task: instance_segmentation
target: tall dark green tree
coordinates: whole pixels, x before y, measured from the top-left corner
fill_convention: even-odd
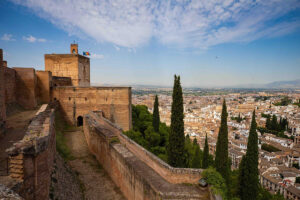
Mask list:
[[[203,155],[202,166],[203,170],[204,169],[208,168],[209,164],[209,149],[208,144],[207,135],[206,133],[205,143]]]
[[[184,158],[185,150],[184,145],[185,141],[184,132],[184,123],[183,118],[184,120],[183,107],[183,102],[182,89],[180,81],[180,76],[175,75],[174,78],[174,82],[172,98],[171,119],[171,130],[169,136],[169,142],[167,154],[168,156],[168,162],[171,166],[176,167],[184,167],[185,163],[185,156]]]
[[[215,165],[216,169],[222,176],[225,180],[228,185],[229,180],[229,176],[228,155],[228,135],[227,116],[228,116],[226,104],[225,100],[224,98],[223,104],[221,118],[221,123],[218,136],[216,148],[215,161]]]
[[[159,108],[158,97],[156,94],[155,99],[153,113],[153,120],[152,124],[155,132],[159,132],[159,125],[160,121]]]
[[[240,183],[240,187],[241,187],[239,191],[240,199],[243,200],[253,200],[257,199],[259,191],[259,184],[258,173],[259,175],[258,166],[258,138],[256,130],[257,126],[255,118],[255,111],[253,111],[253,113],[251,125],[248,139],[247,150],[246,154],[242,160],[242,162],[240,170],[240,177],[239,179]]]
[[[201,168],[201,157],[200,148],[198,144],[197,144],[194,149],[194,153],[191,166],[193,168]]]

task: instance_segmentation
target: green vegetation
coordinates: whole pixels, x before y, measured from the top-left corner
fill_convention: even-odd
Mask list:
[[[259,181],[258,177],[259,173],[258,168],[258,138],[256,130],[255,111],[253,111],[252,120],[250,130],[247,147],[247,151],[245,156],[243,156],[240,166],[239,171],[239,188],[238,192],[241,200],[256,200],[259,192]]]
[[[239,123],[244,120],[246,119],[244,117],[243,119],[240,115],[240,112],[238,117],[231,117],[231,120],[234,120],[238,122]]]
[[[227,113],[227,109],[225,100],[224,98],[222,111],[221,118],[221,125],[219,131],[216,147],[215,164],[216,169],[222,176],[225,180],[228,185],[229,182],[229,172],[230,168],[228,156],[228,133],[227,118],[228,114]]]
[[[284,197],[278,193],[274,195],[273,195],[265,189],[263,187],[259,186],[259,194],[257,199],[260,200],[284,200]]]
[[[172,98],[171,119],[171,130],[169,136],[169,144],[167,150],[167,154],[168,162],[171,166],[176,167],[185,167],[185,157],[184,128],[184,124],[183,117],[184,119],[183,106],[183,102],[182,89],[180,81],[180,76],[175,75],[174,78],[174,82]]]
[[[288,136],[283,133],[286,131],[290,131],[289,127],[288,126],[288,120],[285,118],[280,118],[279,123],[276,116],[277,115],[270,116],[272,115],[265,115],[264,113],[264,117],[266,117],[266,123],[265,127],[257,127],[257,131],[258,129],[262,134],[266,133],[270,133],[275,135],[278,137],[293,139],[294,138],[289,138]],[[263,114],[262,115],[263,117]]]
[[[159,125],[160,121],[159,108],[158,97],[156,94],[155,99],[153,111],[153,123],[152,121],[153,127],[155,132],[159,132]]]
[[[227,199],[227,189],[226,184],[224,179],[220,173],[216,171],[217,170],[209,166],[209,168],[203,171],[202,174],[203,177],[209,185],[211,185],[212,192],[215,194],[221,195],[221,197],[225,200]]]
[[[202,164],[202,168],[206,169],[209,165],[209,149],[208,144],[207,135],[206,133],[205,142],[203,157]]]
[[[296,106],[300,107],[300,99],[299,98],[298,102],[292,104],[294,105],[298,105]]]
[[[133,129],[123,133],[133,140],[148,150],[156,155],[160,158],[165,161],[167,161],[166,152],[166,147],[168,143],[168,141],[170,129],[165,123],[159,123],[159,131],[155,132],[152,124],[153,120],[153,115],[149,112],[147,107],[143,105],[138,105],[136,106],[132,105],[132,113]]]
[[[262,144],[261,149],[269,152],[276,152],[281,150],[271,145],[267,144],[263,143],[265,144]]]
[[[282,98],[280,102],[274,103],[275,106],[286,106],[290,104],[291,104],[292,100],[290,99],[286,96]]]
[[[61,111],[56,111],[55,114],[55,122],[56,140],[56,148],[58,152],[64,159],[65,160],[73,160],[74,158],[71,154],[71,152],[66,143],[66,140],[63,133],[64,130],[69,130],[73,128],[75,128],[74,127],[67,125],[60,112]]]

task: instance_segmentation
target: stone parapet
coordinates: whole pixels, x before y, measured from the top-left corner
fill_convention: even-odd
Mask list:
[[[122,134],[122,130],[120,128],[101,116],[101,112],[91,112],[84,116],[84,132],[88,146],[90,150],[108,173],[114,182],[120,189],[126,198],[131,200],[144,199],[209,199],[209,192],[207,188],[201,188],[195,184],[201,176],[202,170],[196,169],[185,169],[173,168],[143,148],[138,145]],[[163,172],[175,177],[167,177]],[[156,168],[152,166],[156,164]],[[145,159],[141,157],[148,157]]]
[[[17,180],[19,185],[17,191],[24,199],[49,199],[49,193],[50,181],[56,148],[55,136],[54,119],[54,109],[52,109],[50,105],[44,104],[38,111],[27,128],[26,133],[22,140],[14,143],[12,147],[6,150],[9,155],[9,175],[12,179]]]

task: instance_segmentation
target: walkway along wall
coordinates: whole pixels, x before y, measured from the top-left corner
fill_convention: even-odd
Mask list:
[[[50,180],[56,149],[54,119],[54,109],[51,109],[49,105],[45,104],[44,103],[36,114],[29,126],[23,139],[15,144],[6,151],[9,153],[9,176],[18,182],[18,186],[14,186],[16,192],[20,194],[23,198],[33,200],[49,199],[49,191],[51,180]]]
[[[101,116],[101,112],[91,112],[84,116],[84,132],[89,149],[96,157],[115,183],[123,193],[127,199],[200,199],[205,198],[209,199],[209,193],[207,188],[201,188],[195,185],[187,184],[185,183],[196,183],[201,177],[202,170],[198,169],[183,169],[173,168],[168,165],[154,156],[122,134],[121,129],[120,129]]]

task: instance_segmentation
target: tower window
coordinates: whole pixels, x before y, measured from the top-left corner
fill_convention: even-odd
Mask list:
[[[87,97],[85,97],[85,101],[87,101]]]
[[[69,97],[69,102],[71,99],[71,97]]]

